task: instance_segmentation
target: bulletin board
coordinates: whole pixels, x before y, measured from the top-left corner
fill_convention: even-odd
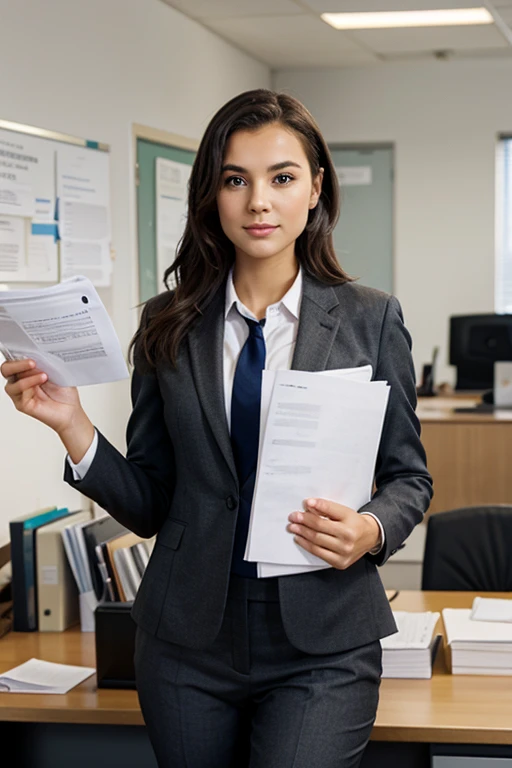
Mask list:
[[[94,285],[101,287],[110,286],[112,269],[111,248],[110,161],[109,145],[0,119],[0,283],[53,283],[80,274],[89,278]]]
[[[166,289],[163,280],[164,271],[174,262],[177,247],[185,227],[187,212],[188,182],[199,144],[196,140],[135,124],[133,130],[136,166],[138,246],[138,271],[139,301],[144,302]]]

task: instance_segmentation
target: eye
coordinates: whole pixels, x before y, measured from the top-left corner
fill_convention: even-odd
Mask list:
[[[232,177],[228,177],[225,181],[225,185],[228,186],[234,187],[238,187],[242,186],[245,182],[245,181],[242,177],[238,176],[230,176]]]
[[[291,181],[293,180],[293,176],[291,174],[287,173],[282,173],[275,177],[276,182],[277,181],[278,181],[278,185],[286,185]]]

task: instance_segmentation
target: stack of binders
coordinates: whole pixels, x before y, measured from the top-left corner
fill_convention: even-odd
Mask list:
[[[94,613],[99,602],[132,602],[135,597],[154,545],[154,538],[146,541],[135,535],[105,512],[94,518],[91,510],[71,510],[54,506],[42,509],[10,521],[13,606],[13,630],[18,631],[36,631],[49,632],[62,631],[80,620],[82,631],[95,631]]]
[[[13,607],[13,631],[36,631],[38,627],[37,553],[36,544],[36,534],[46,525],[62,518],[68,518],[70,514],[68,508],[48,507],[13,519],[9,524],[11,547]]]

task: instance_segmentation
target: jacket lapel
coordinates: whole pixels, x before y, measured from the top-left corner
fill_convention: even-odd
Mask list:
[[[331,316],[329,312],[340,304],[333,288],[322,284],[305,274],[303,280],[303,292],[299,320],[299,325],[296,345],[291,367],[296,370],[311,371],[318,371],[325,370],[332,347],[340,324],[339,318]]]
[[[202,319],[188,334],[188,341],[192,371],[198,395],[204,412],[220,449],[235,479],[237,475],[226,417],[223,375],[224,314],[225,296],[225,289],[221,287],[205,310]]]

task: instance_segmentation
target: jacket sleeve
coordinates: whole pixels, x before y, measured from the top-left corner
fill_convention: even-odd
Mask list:
[[[159,531],[168,513],[172,498],[175,482],[174,449],[164,420],[164,407],[156,372],[141,372],[136,366],[132,377],[131,392],[133,407],[127,429],[127,451],[126,458],[98,431],[98,447],[91,465],[83,479],[75,482],[69,462],[65,462],[64,479],[73,487],[94,501],[122,524],[140,536],[149,538]]]
[[[432,497],[432,479],[427,469],[425,452],[420,439],[420,424],[415,412],[417,401],[414,370],[411,352],[411,338],[404,324],[400,305],[396,297],[389,297],[382,325],[375,379],[388,381],[390,392],[377,461],[375,481],[376,490],[370,502],[359,511],[369,511],[379,519],[385,531],[385,544],[377,555],[366,555],[374,564],[381,565],[400,548],[413,529],[423,518]]]

